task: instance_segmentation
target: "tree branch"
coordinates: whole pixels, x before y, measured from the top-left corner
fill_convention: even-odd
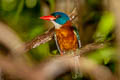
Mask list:
[[[68,55],[62,57],[58,57],[54,59],[49,60],[49,62],[44,64],[44,67],[43,65],[39,65],[43,67],[41,69],[40,70],[38,66],[38,68],[35,72],[34,74],[36,75],[35,78],[38,78],[35,80],[39,80],[39,78],[43,77],[41,78],[44,80],[52,80],[64,73],[72,70],[73,72],[75,68],[76,70],[76,67],[79,68],[80,72],[87,74],[92,78],[95,80],[115,80],[115,77],[114,77],[109,69],[103,66],[95,64],[94,62],[90,60],[83,57],[80,57],[79,60],[79,65],[78,63],[75,67],[75,59],[76,55],[75,57]]]
[[[0,68],[2,68],[2,70],[10,74],[10,75],[14,75],[14,77],[19,77],[28,80],[47,80],[54,79],[64,73],[71,70],[75,70],[76,66],[75,65],[75,57],[79,57],[76,55],[77,56],[65,55],[63,56],[57,57],[50,59],[46,62],[44,60],[43,64],[41,63],[39,68],[38,66],[33,68],[29,67],[26,63],[26,61],[21,61],[18,59],[7,58],[2,56],[2,58],[0,55]],[[79,64],[77,64],[77,69],[78,67],[80,71],[91,76],[91,78],[94,78],[96,80],[116,80],[114,76],[109,69],[103,66],[95,64],[94,62],[83,57],[80,57],[79,60]],[[49,32],[47,32],[42,35],[40,35],[31,41],[25,44],[26,50],[29,50],[49,41],[52,39],[54,32],[54,28],[51,29],[47,31]],[[97,49],[102,48],[104,47],[104,43],[93,43],[88,45],[87,45],[79,50],[78,53],[78,55],[82,55],[89,52]],[[73,20],[75,15],[72,16],[72,13],[71,16],[71,20]],[[73,12],[74,13],[76,9],[74,9]],[[18,52],[19,52],[19,50],[15,50]],[[9,44],[8,42],[7,46]],[[14,33],[9,33],[12,34]],[[14,39],[13,41],[15,41]]]
[[[80,49],[79,50],[79,54],[77,55],[81,55],[79,56],[84,55],[84,53],[87,53],[98,49],[103,48],[105,47],[106,43],[90,43],[92,44],[87,44],[87,45]]]
[[[54,33],[54,27],[48,30],[48,31],[43,34],[36,37],[31,41],[25,44],[26,47],[25,50],[29,51],[30,49],[35,48],[40,45],[45,43],[51,40],[52,40]],[[70,15],[69,13],[70,19],[70,20],[74,20],[77,16],[76,12],[76,8],[75,7],[71,13]]]
[[[28,65],[24,64],[27,62],[23,61],[21,63],[21,61],[8,58],[2,57],[0,57],[0,66],[3,70],[4,71],[10,74],[11,75],[12,75],[28,80],[52,80],[66,72],[70,71],[72,70],[73,72],[76,67],[75,64],[75,57],[78,57],[76,56],[69,55],[65,55],[63,56],[62,56],[51,58],[48,60],[42,62],[39,66],[31,67],[31,69]],[[96,80],[116,80],[114,76],[109,69],[103,66],[95,64],[94,62],[83,57],[80,57],[79,60],[79,64],[77,64],[77,68],[79,68],[80,72],[87,74],[92,78]],[[93,43],[88,45],[87,45],[84,47],[80,49],[79,55],[83,55],[81,54],[85,53],[101,48],[105,47],[103,43]]]
[[[10,53],[14,55],[15,56],[19,55],[25,52],[24,51],[25,46],[24,48],[23,43],[12,29],[10,29],[8,25],[7,25],[2,22],[0,22],[0,43],[1,43],[6,47],[9,49]]]
[[[33,48],[37,48],[36,47],[49,41],[52,40],[54,32],[54,28],[52,28],[45,33],[36,37],[31,41],[25,44],[26,48],[27,51]]]

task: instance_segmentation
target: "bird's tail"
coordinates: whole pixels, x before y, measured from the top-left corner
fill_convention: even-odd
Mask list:
[[[75,56],[74,59],[74,64],[75,68],[73,72],[72,73],[72,78],[74,79],[81,78],[82,77],[82,73],[81,73],[79,68],[78,65],[80,65],[79,61],[79,57],[81,56]]]

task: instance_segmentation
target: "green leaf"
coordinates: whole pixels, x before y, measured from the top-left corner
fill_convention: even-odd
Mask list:
[[[59,52],[57,50],[53,50],[52,53],[53,54],[55,55]]]
[[[51,11],[53,12],[55,7],[55,0],[48,0],[50,4]]]
[[[111,60],[113,55],[114,55],[115,51],[115,49],[110,47],[106,47],[106,48],[101,49],[91,53],[87,55],[87,57],[95,61],[95,62],[100,64],[100,63],[104,62],[106,64]]]
[[[94,36],[92,37],[94,38],[96,42],[102,42],[107,39],[107,37],[111,31],[112,31],[114,27],[115,21],[113,14],[109,12],[105,12],[103,16],[102,16],[100,21],[98,25],[98,27]]]
[[[4,11],[10,11],[15,9],[17,2],[17,0],[1,0],[1,6]]]
[[[27,7],[30,8],[32,8],[36,6],[37,2],[37,0],[26,0],[25,2]]]
[[[32,39],[36,36],[44,32],[44,26],[42,26],[36,25],[36,27],[35,25],[33,29],[32,27],[32,29],[29,33],[29,39]]]
[[[46,44],[43,44],[34,49],[31,50],[31,54],[33,59],[37,61],[39,61],[49,56],[50,54],[49,44],[48,43],[44,43]]]
[[[20,2],[18,6],[17,12],[16,13],[15,18],[13,23],[16,24],[17,24],[17,23],[19,19],[21,11],[22,12],[24,5],[24,0],[20,0]]]

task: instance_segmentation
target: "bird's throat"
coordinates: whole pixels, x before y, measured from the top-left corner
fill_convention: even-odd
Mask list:
[[[55,28],[55,29],[59,29],[63,26],[59,24],[54,21],[50,21],[54,24]]]
[[[55,28],[56,29],[60,29],[62,27],[71,27],[71,25],[72,25],[70,21],[68,21],[64,24],[63,25],[59,24],[54,21],[50,21],[54,24]]]

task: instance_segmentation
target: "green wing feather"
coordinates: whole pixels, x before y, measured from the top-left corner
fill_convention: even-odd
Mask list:
[[[78,43],[78,47],[81,48],[81,43],[79,33],[76,27],[74,26],[73,25],[73,30],[75,34],[77,37]]]
[[[61,49],[60,48],[57,40],[56,33],[54,33],[54,37],[57,47],[58,50],[61,54]]]

